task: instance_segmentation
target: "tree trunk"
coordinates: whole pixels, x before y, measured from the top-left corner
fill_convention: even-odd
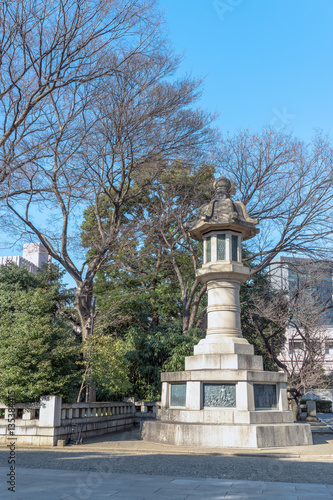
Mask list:
[[[183,296],[182,300],[183,304],[182,317],[182,331],[185,336],[189,329],[195,328],[198,314],[199,306],[204,295],[207,289],[206,283],[199,292],[195,294],[195,292],[199,284],[196,278],[189,295],[187,291],[183,292]]]
[[[76,291],[76,307],[78,311],[81,325],[82,339],[82,343],[87,340],[88,336],[92,334],[92,318],[91,309],[93,293],[93,280],[85,280],[79,284]],[[89,377],[90,372],[89,367],[89,355],[84,356],[85,367],[85,371],[87,374],[88,380],[85,389],[85,402],[96,402],[96,385]]]
[[[200,291],[194,295],[194,298],[192,294],[192,297],[191,312],[188,325],[188,329],[194,328],[196,325],[199,307],[202,299],[204,296],[207,290],[207,284],[204,284]]]

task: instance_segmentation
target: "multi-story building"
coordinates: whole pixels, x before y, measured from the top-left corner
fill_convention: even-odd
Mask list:
[[[318,308],[322,308],[318,320],[314,335],[314,343],[320,338],[323,354],[321,363],[326,373],[330,374],[333,373],[333,305],[332,301],[333,293],[333,263],[325,261],[314,261],[304,258],[281,256],[274,260],[270,266],[270,278],[273,289],[278,290],[284,290],[290,299],[301,290],[304,295],[303,303],[305,308],[313,307],[313,297],[315,297],[318,304]],[[280,357],[281,361],[290,366],[302,360],[304,349],[304,341],[298,333],[296,328],[289,327],[286,331],[286,343]],[[310,299],[306,301],[307,296]]]
[[[0,265],[5,265],[11,262],[15,263],[18,267],[25,267],[32,273],[34,273],[46,263],[51,262],[51,258],[48,254],[44,246],[40,243],[29,243],[23,245],[23,256],[6,256],[0,257]]]

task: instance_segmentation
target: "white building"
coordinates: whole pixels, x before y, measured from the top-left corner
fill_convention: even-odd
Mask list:
[[[328,303],[332,303],[333,291],[333,262],[314,262],[309,259],[281,256],[274,260],[270,266],[270,277],[272,287],[276,290],[285,290],[289,296],[299,287],[306,286],[310,293],[313,292],[318,295],[323,302]],[[322,365],[326,373],[330,374],[333,373],[333,307],[326,310],[321,316],[321,323],[316,334],[322,338],[325,351]],[[295,329],[289,327],[286,331],[286,343],[280,355],[280,360],[287,365],[293,366],[302,359],[304,348],[304,342]]]
[[[46,263],[51,262],[51,258],[48,254],[44,246],[40,243],[29,243],[23,245],[23,256],[6,256],[0,257],[0,265],[5,265],[12,262],[13,263],[20,267],[25,267],[32,273],[34,273]]]

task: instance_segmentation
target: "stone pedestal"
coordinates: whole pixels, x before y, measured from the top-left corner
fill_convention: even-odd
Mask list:
[[[217,343],[214,336],[214,343],[210,344],[207,338],[194,349],[200,353],[187,357],[185,363],[185,371],[162,373],[162,406],[157,415],[157,421],[143,423],[142,436],[144,440],[176,445],[209,447],[262,448],[312,444],[310,425],[293,423],[293,413],[288,410],[287,391],[286,387],[287,377],[283,372],[265,372],[262,368],[262,357],[253,355],[253,347],[244,339],[237,339],[237,344],[231,336],[224,342]]]

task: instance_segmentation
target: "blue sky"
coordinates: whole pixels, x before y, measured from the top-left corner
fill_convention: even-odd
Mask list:
[[[248,128],[253,131],[260,130],[264,125],[285,126],[302,139],[310,140],[317,127],[332,135],[333,129],[332,122],[333,94],[332,90],[333,70],[332,60],[333,48],[333,0],[324,0],[159,0],[160,7],[164,11],[168,33],[176,52],[185,54],[179,72],[179,77],[187,74],[204,78],[204,91],[200,105],[220,115],[216,123],[223,133]],[[0,249],[0,255],[21,254],[23,245],[22,241],[12,250]]]
[[[160,4],[165,13],[170,38],[177,52],[186,53],[180,73],[190,72],[194,76],[205,77],[202,106],[219,113],[218,125],[223,132],[233,132],[241,128],[257,130],[268,124],[280,127],[285,125],[297,135],[306,140],[311,139],[314,129],[319,128],[332,133],[332,114],[333,94],[332,90],[333,0],[219,0],[160,0]]]

